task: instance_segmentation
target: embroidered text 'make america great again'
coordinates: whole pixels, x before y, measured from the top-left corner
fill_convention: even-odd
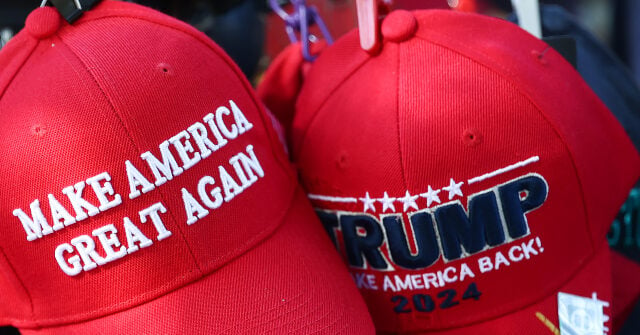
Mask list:
[[[129,160],[124,161],[129,189],[128,199],[134,199],[159,187],[189,169],[253,127],[233,100],[229,100],[228,106],[221,106],[204,117],[201,122],[196,122],[159,145],[159,158],[148,151],[139,156],[146,163],[154,178],[153,182],[146,178]],[[14,210],[13,215],[18,218],[26,234],[27,241],[33,241],[123,204],[123,197],[115,191],[108,172],[103,172],[80,182],[63,188],[61,192],[72,208],[65,208],[52,193],[47,196],[51,215],[47,218],[41,209],[39,198],[30,203],[30,217],[21,207]],[[143,234],[129,218],[125,217],[122,222],[128,246],[122,246],[117,236],[117,231],[113,223],[93,230],[92,236],[82,235],[58,246],[55,251],[55,257],[62,271],[71,276],[90,270],[151,245],[152,241]],[[215,182],[212,176],[203,176],[198,183],[198,200],[183,187],[181,196],[184,202],[187,224],[191,225],[208,214],[207,208],[215,209],[228,202],[265,175],[250,143],[244,152],[239,152],[228,160],[229,166],[218,165],[217,177],[219,184],[208,193],[202,190],[206,187],[210,188]],[[139,211],[141,223],[151,221],[158,234],[157,242],[171,236],[162,221],[161,214],[168,212],[163,203],[159,202]],[[98,203],[92,203],[82,196],[86,188],[95,194]],[[102,256],[97,254],[93,237],[96,237],[106,255]],[[77,252],[76,256],[66,257]]]

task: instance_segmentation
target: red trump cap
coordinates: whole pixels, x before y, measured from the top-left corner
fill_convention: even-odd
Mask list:
[[[39,8],[29,15],[25,28],[0,52],[0,220],[0,323],[13,325],[25,334],[48,333],[180,334],[335,333],[373,333],[373,326],[363,301],[304,195],[271,122],[240,70],[216,44],[188,25],[142,6],[107,0],[69,26],[52,7]]]
[[[611,277],[606,232],[640,172],[640,158],[620,125],[567,61],[550,46],[512,24],[499,19],[451,11],[395,11],[382,22],[383,47],[375,56],[360,49],[357,32],[353,31],[325,50],[309,70],[297,101],[292,127],[292,153],[306,188],[327,231],[342,254],[367,303],[379,333],[480,334],[565,334],[604,334],[610,326]]]

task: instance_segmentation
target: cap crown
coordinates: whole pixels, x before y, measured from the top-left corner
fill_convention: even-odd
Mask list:
[[[266,115],[255,98],[246,79],[222,50],[194,28],[141,6],[118,2],[103,2],[72,25],[53,20],[50,7],[33,12],[26,27],[0,54],[0,181],[1,248],[0,267],[0,295],[9,302],[0,304],[0,322],[26,327],[54,325],[93,318],[140,304],[204,276],[257,244],[276,229],[290,205],[296,185],[291,168]],[[61,25],[49,32],[41,25]]]
[[[467,325],[513,312],[553,294],[590,260],[603,243],[605,233],[638,174],[638,156],[619,124],[575,71],[553,48],[509,23],[497,19],[445,11],[415,11],[418,27],[410,32],[404,15],[389,15],[381,28],[386,37],[380,54],[372,56],[360,49],[356,32],[347,35],[319,57],[309,73],[297,103],[293,129],[293,156],[300,170],[302,180],[321,217],[356,278],[379,330],[436,330]]]

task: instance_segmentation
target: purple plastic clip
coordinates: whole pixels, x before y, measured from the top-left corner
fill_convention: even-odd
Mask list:
[[[285,11],[280,5],[278,0],[269,0],[270,7],[274,10],[274,12],[284,20],[286,25],[286,32],[292,44],[298,42],[297,33],[299,31],[302,44],[303,57],[308,61],[313,61],[316,57],[310,54],[311,35],[309,33],[309,27],[315,23],[319,28],[325,39],[329,45],[333,43],[333,40],[328,29],[315,6],[307,6],[306,0],[290,0],[293,5],[294,11],[290,14]]]

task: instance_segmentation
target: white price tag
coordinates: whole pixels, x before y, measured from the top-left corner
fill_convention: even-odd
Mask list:
[[[596,299],[587,298],[570,294],[558,292],[558,308],[560,332],[561,335],[601,335],[605,334],[604,324],[605,320],[603,310],[603,303]]]

